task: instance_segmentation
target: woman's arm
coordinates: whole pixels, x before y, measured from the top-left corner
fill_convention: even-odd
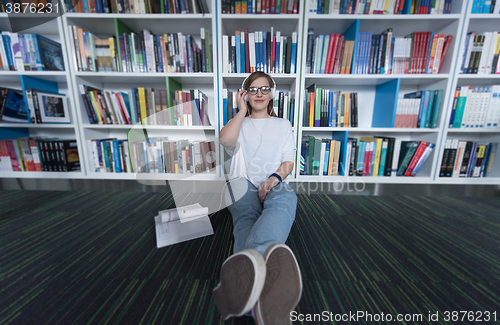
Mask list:
[[[260,185],[258,195],[260,202],[263,202],[266,196],[272,188],[279,184],[279,180],[276,176],[272,176],[265,181]],[[283,181],[292,171],[294,166],[294,162],[290,161],[287,161],[283,162],[275,173],[279,175],[282,179]]]
[[[239,111],[221,130],[219,136],[219,140],[221,144],[225,147],[232,147],[235,145],[238,138],[241,126],[246,114],[247,110],[246,102],[244,101],[244,97],[246,93],[246,90],[242,90],[236,94],[236,98],[237,104]]]

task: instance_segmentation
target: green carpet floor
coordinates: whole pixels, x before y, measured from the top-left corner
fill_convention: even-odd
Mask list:
[[[232,252],[232,222],[227,208],[212,216],[214,235],[157,250],[153,218],[157,212],[174,206],[174,200],[169,194],[145,192],[96,192],[0,191],[0,324],[254,324],[250,317],[241,317],[224,322],[216,309],[211,292],[218,282],[221,264]],[[302,272],[304,287],[302,298],[296,310],[296,316],[304,317],[304,324],[342,323],[359,324],[376,323],[367,317],[349,318],[347,322],[330,322],[318,317],[328,314],[333,318],[363,312],[378,320],[382,313],[392,316],[393,322],[376,322],[391,324],[485,324],[487,319],[500,321],[500,198],[434,198],[418,196],[384,197],[310,195],[299,195],[296,220],[287,243],[295,253]],[[403,322],[395,321],[398,314],[408,317],[423,317]],[[428,319],[437,312],[439,317],[437,322]],[[475,312],[465,316],[461,311]]]

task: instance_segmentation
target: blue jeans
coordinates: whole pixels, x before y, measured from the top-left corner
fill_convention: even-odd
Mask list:
[[[226,189],[225,194],[226,204],[233,218],[234,254],[245,249],[254,249],[263,255],[267,248],[274,243],[284,243],[288,237],[295,218],[297,203],[297,196],[291,187],[285,183],[281,183],[276,186],[267,194],[263,203],[258,200],[258,189],[249,181],[245,178],[240,178],[230,182]]]

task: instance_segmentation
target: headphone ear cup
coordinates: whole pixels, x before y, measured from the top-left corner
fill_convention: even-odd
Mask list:
[[[245,95],[244,97],[244,101],[247,102],[248,102],[248,95]]]

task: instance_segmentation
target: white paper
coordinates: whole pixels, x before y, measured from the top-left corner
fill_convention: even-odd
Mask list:
[[[167,210],[159,211],[160,222],[163,223],[178,220],[182,223],[190,221],[208,215],[208,208],[204,208],[198,203],[191,205]]]
[[[155,216],[155,224],[157,244],[157,248],[163,247],[190,240],[210,235],[213,235],[213,228],[207,214],[205,216],[181,223],[180,219],[163,223],[160,222],[160,216]]]

